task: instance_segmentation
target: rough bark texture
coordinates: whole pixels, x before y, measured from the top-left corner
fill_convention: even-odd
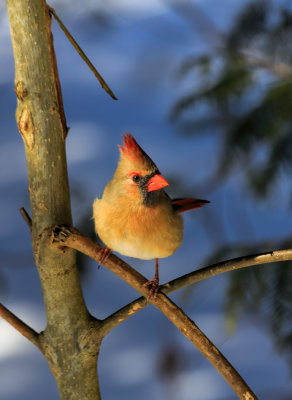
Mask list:
[[[97,358],[99,347],[98,341],[89,347],[86,338],[92,327],[99,323],[90,316],[85,305],[76,266],[76,252],[71,249],[63,253],[57,252],[47,245],[51,227],[58,223],[72,224],[65,150],[65,139],[67,131],[63,108],[50,27],[51,21],[46,4],[44,0],[7,0],[7,5],[15,62],[15,92],[18,100],[16,115],[17,124],[25,145],[32,216],[32,242],[35,260],[38,269],[43,292],[47,318],[47,327],[41,335],[41,348],[57,380],[61,399],[100,399],[97,378]]]

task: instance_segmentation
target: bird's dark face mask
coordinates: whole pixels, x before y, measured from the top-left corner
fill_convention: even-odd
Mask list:
[[[161,198],[161,192],[162,188],[168,185],[168,183],[160,174],[159,170],[155,170],[155,171],[151,173],[144,176],[138,174],[133,176],[133,180],[137,185],[140,191],[143,200],[143,204],[150,207],[154,206],[158,203]]]

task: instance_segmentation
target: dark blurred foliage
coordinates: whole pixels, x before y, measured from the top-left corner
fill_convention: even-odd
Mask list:
[[[157,364],[157,373],[164,379],[168,381],[172,381],[179,372],[187,366],[187,358],[185,358],[183,354],[183,350],[179,347],[178,343],[170,343],[167,345],[163,345],[158,355]]]
[[[164,384],[165,392],[164,398],[170,400],[179,398],[180,389],[179,386],[179,381],[178,377],[183,371],[187,371],[190,366],[190,362],[188,355],[185,350],[179,344],[179,343],[172,339],[172,341],[168,343],[164,342],[159,351],[157,355],[157,362],[156,367],[157,373],[159,377]]]
[[[279,351],[284,353],[292,367],[292,284],[292,261],[288,262],[280,262],[271,264],[240,269],[229,274],[230,278],[225,300],[225,307],[227,319],[227,327],[229,331],[234,330],[236,322],[240,315],[244,312],[257,316],[255,320],[267,326],[274,338],[275,343]],[[225,246],[218,249],[207,262],[208,265],[221,259],[243,256],[250,254],[255,254],[285,248],[291,247],[292,238],[286,238],[285,240],[278,243],[266,241],[258,244],[248,244],[237,246]]]
[[[291,174],[292,156],[292,127],[291,120],[292,98],[292,68],[289,64],[292,57],[292,45],[290,40],[292,32],[292,13],[288,10],[265,1],[258,1],[248,5],[239,16],[229,34],[224,36],[224,43],[213,51],[200,56],[187,59],[182,65],[180,73],[184,78],[187,74],[194,73],[194,89],[177,101],[171,112],[172,120],[187,134],[221,134],[223,141],[220,163],[218,170],[218,177],[226,176],[236,166],[246,164],[245,176],[254,194],[264,198],[275,185],[281,173]]]
[[[220,135],[222,145],[220,158],[214,180],[221,182],[239,168],[243,173],[252,194],[262,201],[276,191],[281,177],[289,178],[292,167],[292,44],[292,10],[288,3],[267,1],[262,0],[247,3],[238,16],[229,32],[223,34],[218,31],[221,43],[208,43],[208,51],[198,56],[190,57],[183,63],[179,72],[181,77],[191,82],[192,89],[178,100],[171,111],[171,119],[177,125],[178,129],[186,134]],[[257,315],[257,319],[264,323],[272,334],[277,348],[285,354],[292,369],[292,262],[286,262],[235,271],[229,274],[229,285],[226,296],[227,323],[234,327],[236,320],[244,312]],[[220,247],[205,264],[228,258],[285,248],[291,248],[292,237],[288,237],[280,242],[262,243]],[[292,192],[291,182],[287,178],[288,191]],[[213,25],[213,32],[218,29]]]

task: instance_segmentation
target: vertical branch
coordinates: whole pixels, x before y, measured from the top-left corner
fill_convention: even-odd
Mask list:
[[[14,0],[8,0],[7,3],[15,62],[15,91],[17,98],[16,118],[19,130],[24,141],[27,161],[32,219],[33,223],[32,227],[34,240],[47,228],[57,221],[63,220],[72,223],[64,138],[66,134],[66,125],[61,97],[61,92],[50,28],[52,23],[44,0]]]
[[[82,399],[95,400],[100,398],[96,367],[100,341],[96,341],[90,348],[82,345],[83,339],[96,321],[89,314],[84,301],[76,265],[76,252],[71,249],[60,254],[46,244],[51,227],[57,223],[72,224],[70,200],[65,148],[65,139],[67,131],[56,61],[51,34],[51,19],[45,0],[7,0],[7,5],[15,64],[15,91],[17,99],[16,121],[24,142],[28,173],[32,223],[32,241],[34,256],[41,282],[47,318],[47,326],[40,336],[43,352],[57,380],[61,399]]]

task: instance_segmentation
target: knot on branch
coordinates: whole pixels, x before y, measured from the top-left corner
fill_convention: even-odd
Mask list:
[[[62,242],[63,243],[66,241],[71,234],[70,227],[66,225],[57,225],[53,228],[52,237],[52,243]]]
[[[57,248],[63,252],[64,252],[69,249],[65,245],[65,244],[68,239],[74,232],[74,228],[70,227],[66,225],[56,225],[53,229],[51,235],[51,243],[53,247]]]
[[[70,237],[73,241],[74,240],[73,235],[75,234],[80,235],[80,232],[75,228],[74,227],[63,224],[58,224],[53,227],[51,238],[52,238],[52,243],[65,243]]]
[[[24,98],[28,96],[28,91],[23,82],[24,81],[19,81],[15,84],[15,88],[14,90],[16,95],[18,99],[18,100],[22,101]]]
[[[18,122],[18,125],[19,131],[24,141],[26,147],[28,147],[31,151],[34,146],[34,127],[33,122],[32,115],[30,111],[27,107],[24,107],[21,112]]]

